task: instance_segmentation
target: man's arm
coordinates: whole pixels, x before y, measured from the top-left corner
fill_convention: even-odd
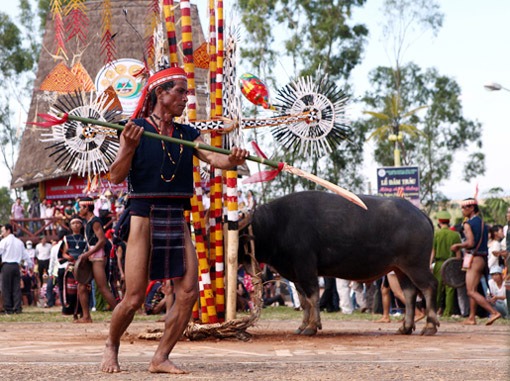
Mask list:
[[[120,136],[120,145],[118,153],[114,161],[110,167],[110,181],[115,184],[120,184],[127,176],[131,167],[131,163],[144,130],[142,127],[138,126],[133,122],[129,120]]]
[[[465,249],[469,249],[475,246],[474,241],[474,236],[470,226],[468,223],[464,223],[464,231],[465,241],[461,243],[457,243],[452,245],[450,250],[456,252],[457,257],[460,258],[460,254],[459,250],[464,248]]]
[[[241,165],[244,163],[249,154],[249,152],[243,149],[236,147],[234,147],[231,151],[230,155],[221,154],[216,152],[204,150],[195,150],[195,154],[203,161],[207,162],[217,168],[224,169],[230,169],[236,166]],[[206,144],[200,136],[193,142],[199,143]]]
[[[25,264],[27,269],[28,269],[34,266],[31,264],[31,260],[26,249],[23,246],[22,251],[23,249],[22,256],[22,262],[23,260]]]

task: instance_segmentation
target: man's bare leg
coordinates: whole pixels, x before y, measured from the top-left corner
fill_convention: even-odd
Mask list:
[[[110,325],[109,335],[106,341],[101,367],[102,372],[112,373],[121,371],[118,359],[120,340],[122,336],[132,321],[137,311],[143,303],[148,280],[149,240],[149,235],[150,227],[148,218],[132,216],[130,233],[127,247],[125,267],[125,275],[126,293],[123,299],[114,309]]]
[[[381,293],[383,312],[383,316],[379,319],[374,322],[379,323],[390,323],[391,321],[389,313],[390,311],[391,298],[390,297],[390,288],[388,287],[384,287],[384,285],[382,285],[381,289]]]
[[[105,265],[104,261],[93,261],[92,263],[94,279],[99,292],[101,293],[112,311],[116,307],[117,302],[108,284],[107,278],[104,269],[105,269]]]
[[[186,271],[183,278],[174,280],[175,301],[170,309],[165,316],[165,328],[157,349],[152,359],[148,370],[153,373],[159,373],[182,374],[187,373],[178,367],[169,360],[169,356],[175,345],[181,336],[190,319],[193,306],[198,297],[198,264],[196,254],[191,242],[191,238],[187,226],[185,229]]]
[[[481,279],[485,265],[485,260],[479,256],[474,256],[472,263],[466,274],[466,286],[467,294],[470,299],[470,313],[468,319],[463,322],[464,325],[476,325],[476,313],[477,305],[479,305],[491,314],[491,316],[488,322],[490,326],[493,322],[501,317],[499,313],[487,300],[484,296],[479,293],[477,289]]]
[[[78,300],[82,308],[82,317],[78,319],[74,320],[74,323],[92,323],[90,312],[89,303],[89,296],[90,290],[88,284],[78,284]]]

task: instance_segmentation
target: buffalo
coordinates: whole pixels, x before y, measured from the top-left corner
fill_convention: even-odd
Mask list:
[[[433,243],[434,226],[425,214],[405,199],[363,195],[359,196],[369,209],[364,209],[335,194],[318,191],[307,191],[288,195],[258,207],[244,223],[253,226],[251,235],[240,233],[241,262],[248,263],[246,250],[254,246],[256,260],[272,266],[284,277],[295,283],[304,312],[303,320],[296,333],[313,336],[322,327],[320,317],[318,276],[325,276],[365,282],[377,279],[391,271],[395,271],[405,296],[405,318],[398,332],[410,335],[415,328],[414,318],[417,293],[421,291],[426,303],[426,324],[421,334],[428,335],[436,334],[439,323],[436,313],[436,296],[437,282],[429,268],[429,261]],[[254,245],[247,244],[254,239]]]

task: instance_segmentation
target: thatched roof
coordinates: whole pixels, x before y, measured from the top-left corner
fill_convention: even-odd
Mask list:
[[[75,172],[64,172],[58,168],[53,158],[49,158],[49,151],[44,148],[50,144],[39,142],[44,129],[27,126],[24,131],[18,159],[14,169],[10,187],[17,188],[30,188],[43,181],[70,175]],[[129,58],[143,61],[143,48],[140,38],[126,20],[123,9],[127,10],[129,22],[134,26],[140,35],[144,35],[145,21],[150,1],[136,0],[127,1],[112,1],[112,32],[115,36],[116,46],[116,59]],[[93,80],[104,64],[104,57],[101,53],[101,33],[102,1],[87,1],[88,15],[90,22],[88,29],[88,45],[84,51],[82,46],[77,46],[76,41],[66,44],[68,59],[73,60],[73,53],[82,55],[74,57],[79,60]],[[48,52],[54,52],[56,47],[54,21],[48,16],[43,43],[43,50],[40,56],[27,122],[35,122],[37,113],[47,113],[54,99],[50,94],[39,90],[43,81],[59,62],[54,59]],[[194,50],[205,41],[196,6],[192,4],[191,9]],[[202,89],[202,93],[197,91],[198,104],[197,108],[198,118],[205,118],[205,107],[206,97]],[[195,78],[197,85],[207,83],[208,71],[196,67],[195,72]],[[180,26],[180,10],[178,5],[175,10],[177,41],[181,41]],[[76,62],[66,62],[67,66],[71,67]]]

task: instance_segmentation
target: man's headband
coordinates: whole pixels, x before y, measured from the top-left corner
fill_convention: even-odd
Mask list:
[[[153,105],[150,104],[151,102],[148,95],[156,88],[168,82],[176,80],[187,80],[187,76],[185,71],[179,67],[172,67],[157,72],[150,77],[146,85],[142,91],[138,104],[136,108],[131,117],[131,119],[142,118],[149,116],[152,111]]]
[[[71,224],[76,221],[81,222],[79,223],[83,224],[83,220],[81,218],[75,217],[77,218],[72,218],[70,221]]]
[[[478,205],[477,200],[475,199],[466,199],[461,202],[461,206],[467,206]]]

